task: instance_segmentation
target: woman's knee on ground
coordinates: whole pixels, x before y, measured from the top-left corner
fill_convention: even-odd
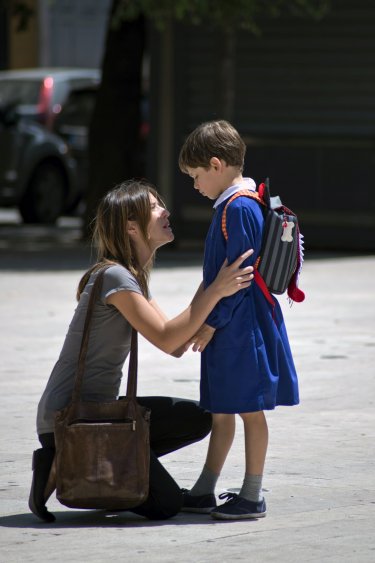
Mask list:
[[[154,505],[150,511],[150,515],[148,517],[151,519],[166,519],[170,518],[174,516],[181,511],[182,505],[182,494],[180,490],[177,494],[176,491],[173,495],[169,495],[168,498],[162,499],[158,498]]]
[[[178,489],[174,489],[173,491],[169,490],[165,495],[162,496],[154,494],[152,490],[147,500],[139,507],[132,509],[133,512],[151,520],[164,520],[175,516],[181,509],[183,500],[181,491]]]

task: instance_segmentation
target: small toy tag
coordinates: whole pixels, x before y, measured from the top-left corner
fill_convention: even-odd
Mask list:
[[[284,242],[293,242],[292,231],[295,226],[294,222],[289,222],[285,220],[283,223],[283,233],[281,237],[281,241]]]

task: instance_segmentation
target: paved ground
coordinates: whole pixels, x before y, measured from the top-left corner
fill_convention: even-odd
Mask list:
[[[75,305],[74,295],[79,276],[89,262],[88,250],[42,245],[40,253],[33,248],[28,252],[20,251],[21,245],[3,244],[0,253],[0,398],[0,562],[80,563],[127,562],[221,562],[238,561],[291,563],[308,562],[375,562],[375,371],[375,256],[308,259],[305,263],[301,285],[307,294],[306,303],[289,308],[281,297],[300,379],[302,405],[291,408],[281,408],[269,414],[270,442],[264,485],[268,506],[268,517],[260,521],[224,523],[211,520],[208,516],[181,514],[168,522],[149,522],[133,515],[66,509],[53,498],[48,505],[58,518],[54,525],[42,525],[28,510],[27,503],[31,474],[31,453],[38,445],[34,430],[36,405],[60,348]],[[165,356],[142,339],[140,350],[139,394],[167,394],[197,398],[199,375],[199,357],[191,352],[179,360]],[[172,267],[171,257],[156,267],[152,280],[152,293],[171,316],[188,302],[200,280],[200,268],[196,265]],[[165,464],[182,487],[191,487],[204,461],[207,440],[165,458]],[[243,434],[239,419],[235,442],[219,482],[218,492],[239,487],[243,473]]]

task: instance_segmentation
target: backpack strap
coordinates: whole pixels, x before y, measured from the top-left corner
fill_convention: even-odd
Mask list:
[[[249,198],[254,199],[259,203],[264,206],[266,205],[263,199],[259,194],[259,193],[252,190],[240,190],[233,195],[227,202],[223,211],[221,226],[222,226],[222,230],[225,240],[228,240],[228,236],[226,226],[226,222],[227,208],[230,203],[236,199],[241,196],[249,197]]]
[[[267,206],[262,196],[263,196],[266,186],[264,183],[259,186],[259,193],[251,190],[241,190],[237,192],[229,199],[224,208],[221,223],[223,235],[226,241],[228,240],[228,235],[226,227],[226,222],[227,208],[232,201],[239,197],[243,196],[248,197],[255,200],[260,204],[266,207]],[[256,261],[254,265],[254,279],[258,286],[261,290],[264,296],[271,306],[273,311],[273,318],[274,316],[275,301],[274,299],[269,291],[265,282],[260,274],[257,269],[260,261],[260,255]]]

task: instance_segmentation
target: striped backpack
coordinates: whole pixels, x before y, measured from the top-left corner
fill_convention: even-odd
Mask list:
[[[247,190],[240,190],[230,197],[224,209],[222,217],[222,231],[226,241],[228,237],[226,226],[226,216],[228,205],[235,199],[239,197],[249,197],[255,200],[261,205],[265,221],[260,254],[255,264],[254,279],[271,305],[275,306],[271,293],[281,294],[286,291],[291,302],[302,302],[306,296],[297,286],[303,260],[303,237],[299,230],[298,219],[294,212],[284,206],[278,196],[270,197],[269,184],[268,178],[260,185],[257,191]]]

